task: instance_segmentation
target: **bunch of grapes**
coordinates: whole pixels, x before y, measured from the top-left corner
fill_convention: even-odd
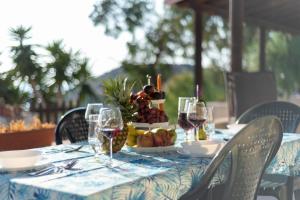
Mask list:
[[[165,92],[161,91],[157,91],[153,85],[145,85],[143,88],[143,92],[150,96],[151,99],[154,100],[164,99],[165,97]]]
[[[150,124],[154,123],[167,122],[168,120],[168,118],[164,111],[159,109],[155,107],[150,107],[151,98],[149,94],[148,94],[143,90],[135,94],[131,94],[131,103],[132,103],[136,104],[138,108],[138,113],[137,111],[136,116],[137,122],[144,123],[150,123]]]

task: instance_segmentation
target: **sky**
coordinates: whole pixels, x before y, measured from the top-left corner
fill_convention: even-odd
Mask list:
[[[15,28],[20,25],[27,27],[32,26],[31,34],[32,38],[31,42],[35,44],[40,44],[45,46],[55,40],[62,39],[67,49],[80,50],[82,54],[90,59],[92,67],[92,75],[97,76],[109,71],[120,66],[120,62],[124,59],[127,53],[126,42],[131,37],[127,34],[123,34],[117,39],[105,35],[103,27],[95,27],[88,15],[93,11],[93,4],[97,1],[91,0],[2,0],[0,3],[0,54],[0,72],[6,71],[12,67],[12,65],[9,51],[9,47],[13,45],[12,39],[9,33],[9,28]]]

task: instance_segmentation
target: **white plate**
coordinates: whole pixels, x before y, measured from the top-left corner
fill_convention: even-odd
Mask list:
[[[150,123],[144,123],[132,122],[132,125],[137,128],[167,128],[169,127],[169,123],[168,122],[156,123],[148,124]]]
[[[156,100],[151,100],[152,105],[153,104],[157,104],[155,105],[159,104],[163,104],[165,101],[165,99],[160,99]]]
[[[215,154],[221,149],[222,149],[225,144],[226,144],[225,141],[221,140],[200,140],[200,141],[182,142],[181,145],[183,149],[183,151],[192,154],[208,155],[210,156]]]
[[[161,152],[173,151],[177,150],[177,146],[176,148],[175,145],[170,145],[172,146],[167,146],[151,147],[133,147],[127,146],[128,150],[131,151],[138,152],[142,153],[142,152],[146,153],[150,153]]]
[[[247,124],[229,124],[228,126],[227,124],[228,131],[225,131],[225,133],[234,135],[234,134],[238,133],[241,129],[245,127]]]
[[[4,151],[0,152],[0,165],[5,168],[14,168],[25,167],[29,167],[34,165],[41,160],[41,152],[37,150],[16,150],[12,151]]]
[[[214,154],[204,154],[200,153],[194,154],[186,151],[182,148],[178,148],[177,153],[181,154],[182,155],[193,157],[199,157],[212,158],[216,155]]]
[[[12,171],[10,172],[23,171],[37,169],[41,169],[46,167],[50,165],[51,165],[51,163],[45,160],[44,162],[43,160],[39,162],[32,166],[22,167],[13,167],[7,168],[7,167],[5,168],[1,166],[0,167],[0,171]]]

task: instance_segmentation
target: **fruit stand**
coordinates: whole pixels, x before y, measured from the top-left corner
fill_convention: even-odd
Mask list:
[[[165,92],[162,90],[161,77],[160,73],[157,77],[157,83],[156,88],[150,81],[151,76],[147,76],[148,82],[140,91],[133,93],[132,90],[134,83],[129,83],[126,78],[124,79],[116,79],[107,81],[103,83],[105,93],[109,102],[119,107],[121,111],[123,120],[126,125],[122,133],[115,138],[113,142],[113,152],[120,150],[126,134],[127,139],[126,144],[133,149],[138,148],[151,148],[173,146],[176,140],[176,130],[169,128],[168,117],[164,111],[163,107],[165,100]],[[107,146],[108,142],[103,138],[103,143]]]

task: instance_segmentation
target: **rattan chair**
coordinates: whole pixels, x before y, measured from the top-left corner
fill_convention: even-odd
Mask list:
[[[288,132],[292,133],[296,132],[296,130],[300,122],[300,107],[294,104],[289,102],[279,101],[273,101],[257,105],[249,109],[239,117],[236,123],[247,123],[256,118],[268,115],[274,115],[278,117],[281,121],[283,128],[284,132]],[[289,176],[269,174],[265,174],[262,181],[261,186],[258,193],[260,195],[270,196],[274,196],[281,200],[289,200],[293,198],[293,194],[294,188],[297,189],[299,184],[295,184],[299,181],[294,182],[294,176]],[[293,168],[291,165],[291,170],[295,170]],[[300,164],[295,163],[299,166]]]
[[[78,107],[80,108],[76,108],[69,111],[64,115],[61,118],[57,125],[55,132],[56,140],[56,144],[62,144],[63,140],[67,139],[72,143],[80,142],[82,141],[86,141],[88,138],[88,124],[86,120],[85,119],[85,112],[86,108],[84,107]]]
[[[181,197],[182,200],[210,199],[229,200],[252,200],[256,199],[258,187],[262,176],[266,168],[277,152],[280,146],[282,139],[282,126],[279,119],[273,116],[265,116],[251,122],[230,140],[213,159],[202,178],[200,183],[197,187],[193,188]],[[210,187],[213,176],[219,167],[229,154],[231,157],[231,167],[227,178],[222,186],[222,190],[216,192],[217,187]]]
[[[272,115],[276,116],[280,119],[283,126],[283,131],[289,133],[295,133],[300,122],[300,107],[292,103],[283,101],[270,101],[272,102],[268,102],[260,104],[259,104],[249,109],[238,118],[236,122],[237,123],[239,124],[248,123],[254,119],[264,116],[268,115]]]

